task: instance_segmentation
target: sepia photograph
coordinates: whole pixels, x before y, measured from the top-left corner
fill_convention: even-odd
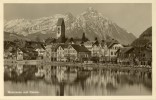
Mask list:
[[[152,3],[3,3],[3,54],[3,69],[4,96],[72,96],[152,96],[152,88],[153,86],[152,81],[153,77],[152,70],[153,66],[152,51]]]

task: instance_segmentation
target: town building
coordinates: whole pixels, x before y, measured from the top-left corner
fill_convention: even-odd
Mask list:
[[[93,41],[86,41],[88,42],[84,42],[83,45],[90,51],[92,51]]]
[[[98,61],[102,62],[105,62],[106,58],[107,54],[108,56],[107,52],[108,54],[108,49],[105,41],[103,40],[100,42],[96,40],[95,42],[92,42],[92,45],[87,45],[84,43],[87,48],[91,51],[92,60],[96,61],[94,62],[100,62]]]
[[[152,49],[151,48],[141,47],[133,47],[135,48],[135,52],[134,50],[136,58],[135,59],[135,64],[138,65],[152,65]]]
[[[98,41],[97,41],[93,43],[91,52],[91,56],[94,57],[100,57],[100,45]]]
[[[99,61],[104,63],[105,61],[106,63],[106,57],[108,54],[108,48],[105,41],[103,39],[100,44],[100,57]]]
[[[24,54],[22,50],[18,48],[17,51],[17,60],[19,61],[23,60],[23,58]]]
[[[117,58],[117,54],[116,53],[118,49],[123,48],[123,46],[117,41],[113,39],[113,41],[112,39],[109,43],[108,41],[107,44],[108,48],[106,56],[107,57],[107,61],[110,62],[116,62]]]
[[[72,61],[78,61],[82,62],[86,60],[90,60],[89,59],[91,55],[91,52],[84,46],[82,45],[72,44],[68,46],[68,50],[67,57],[69,57],[69,60]]]
[[[130,46],[128,47],[119,48],[116,53],[117,57],[117,63],[124,65],[134,65],[135,55],[134,48]]]
[[[58,46],[56,51],[57,53],[57,61],[67,61],[66,57],[64,56],[67,55],[68,51],[67,53],[68,49],[67,51],[68,45],[64,44],[59,44],[59,46]]]
[[[58,44],[54,43],[46,46],[46,51],[44,56],[44,60],[47,61],[57,61],[57,47],[60,45]]]
[[[35,51],[38,52],[38,59],[43,59],[44,55],[46,51],[45,52],[45,48],[42,44],[38,44],[35,48]]]

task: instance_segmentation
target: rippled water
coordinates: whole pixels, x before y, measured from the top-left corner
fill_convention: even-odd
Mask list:
[[[93,96],[118,95],[122,96],[123,95],[152,95],[152,81],[151,74],[149,74],[141,72],[130,71],[124,72],[120,70],[104,69],[88,70],[74,66],[73,67],[63,66],[59,66],[43,65],[45,66],[37,65],[23,65],[17,64],[19,65],[5,66],[4,69],[4,94],[5,96],[12,95],[30,95],[51,96],[74,96],[72,95],[79,96],[89,96],[93,95]]]

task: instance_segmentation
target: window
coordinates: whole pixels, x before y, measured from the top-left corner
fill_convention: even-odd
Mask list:
[[[113,52],[111,52],[111,55],[113,55]]]
[[[114,55],[117,55],[115,53],[114,51]]]
[[[60,28],[58,28],[58,35],[60,32]]]

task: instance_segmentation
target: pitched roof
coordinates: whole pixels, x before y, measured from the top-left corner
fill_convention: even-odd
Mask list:
[[[82,43],[82,39],[78,38],[73,38],[73,40],[70,38],[68,38],[65,43],[68,44],[68,43],[72,43],[72,42],[76,44],[81,44]]]
[[[111,48],[114,44],[118,44],[120,43],[116,40],[112,40],[112,41],[107,43],[108,48]]]
[[[63,18],[59,18],[57,24],[57,26],[61,26],[64,22],[64,19]]]
[[[73,38],[69,38],[65,40],[67,41],[64,43],[68,44],[74,42],[74,39]]]
[[[78,52],[90,52],[86,47],[82,45],[82,46],[74,44],[70,45]]]
[[[54,38],[47,38],[49,39],[45,39],[47,40],[45,41],[47,45],[54,43],[56,43],[56,39]]]
[[[94,47],[94,45],[99,46],[100,43],[97,41],[96,40],[93,44]]]
[[[118,52],[123,53],[128,53],[129,51],[135,49],[132,47],[124,47],[119,49],[118,49],[116,53]]]
[[[88,42],[84,42],[84,45],[92,45],[94,43],[91,41],[86,41]]]
[[[68,47],[68,44],[59,44],[58,47],[60,46],[64,49]]]

